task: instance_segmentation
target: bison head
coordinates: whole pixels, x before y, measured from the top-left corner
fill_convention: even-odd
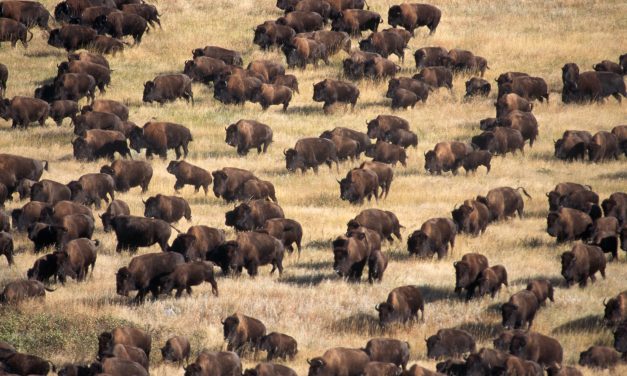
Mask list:
[[[36,98],[41,99],[49,103],[54,101],[57,97],[54,83],[49,83],[51,84],[45,84],[35,89],[34,96]]]
[[[607,301],[607,303],[604,301],[603,303],[605,308],[604,311],[604,320],[611,323],[615,323],[619,322],[627,311],[627,303],[626,299],[623,294],[619,294],[616,298],[612,298]]]
[[[143,129],[136,126],[135,126],[130,130],[129,135],[130,143],[130,147],[139,153],[142,149],[147,147],[147,144],[143,134]]]
[[[614,333],[614,346],[617,351],[623,353],[623,354],[627,353],[627,324],[624,323],[618,327]]]
[[[226,212],[225,217],[225,225],[234,227],[238,231],[249,231],[253,230],[255,226],[254,221],[252,214],[252,208],[247,203],[243,203],[236,207],[231,211]]]
[[[506,331],[501,333],[498,337],[493,340],[493,345],[495,349],[506,352],[509,352],[510,348],[510,346],[514,333],[515,332],[510,331]]]
[[[441,171],[441,164],[438,159],[436,154],[435,151],[431,150],[425,153],[425,163],[424,167],[426,171],[427,171],[431,174],[438,173]]]
[[[130,291],[135,290],[135,285],[133,277],[127,267],[122,267],[117,271],[116,276],[116,291],[118,295],[124,296],[128,296]]]
[[[217,198],[224,196],[225,193],[227,193],[227,183],[228,177],[225,172],[220,170],[212,171],[213,181],[214,179],[213,190],[214,194]]]
[[[65,61],[67,62],[63,62],[57,65],[58,71],[57,76],[61,76],[61,75],[69,72],[69,62]]]
[[[239,318],[235,315],[233,315],[226,318],[226,319],[221,322],[223,326],[223,333],[224,339],[228,341],[229,340],[234,336],[236,335],[237,330],[239,323]]]
[[[214,83],[214,98],[222,103],[227,104],[233,103],[234,100],[229,91],[227,81],[224,79],[217,79]]]
[[[596,357],[593,353],[592,349],[589,349],[585,351],[580,353],[580,356],[578,364],[583,367],[587,366],[596,368],[597,366],[598,360],[597,362]]]
[[[560,202],[561,198],[561,194],[555,191],[551,191],[546,194],[547,198],[548,198],[549,208],[550,211],[555,211],[559,209]]]
[[[170,161],[167,167],[167,172],[173,175],[175,175],[179,172],[178,171],[179,164],[183,162],[184,161],[176,161],[172,160],[174,161]]]
[[[8,120],[11,118],[12,114],[11,107],[11,103],[9,99],[0,99],[0,117],[4,119],[4,120]]]
[[[393,78],[389,80],[388,85],[388,89],[386,93],[386,98],[391,98],[393,97],[395,92],[400,85],[400,83],[399,79]],[[370,136],[370,126],[368,123],[368,130],[369,134],[368,134],[371,138],[375,138],[376,136],[377,135]]]
[[[114,218],[112,214],[108,212],[106,212],[101,215],[100,216],[103,226],[104,232],[110,232],[112,227],[111,226],[111,222],[113,218]]]
[[[558,237],[560,235],[562,227],[559,218],[559,214],[556,212],[550,212],[547,217],[547,232],[550,236],[554,237]]]
[[[205,374],[204,371],[200,365],[201,364],[195,363],[193,363],[188,366],[184,368],[185,373],[183,374],[186,376],[202,376]]]
[[[481,150],[486,150],[493,154],[497,151],[498,141],[493,131],[486,131],[481,134],[473,137],[472,136],[471,143],[474,148]]]
[[[358,260],[353,259],[349,246],[351,241],[350,239],[356,239],[356,241],[365,242],[365,234],[361,233],[356,233],[350,238],[345,237],[347,236],[341,236],[332,242],[334,257],[334,263],[333,267],[336,273],[341,277],[347,277],[350,273],[351,269]]]
[[[168,341],[164,347],[160,349],[162,356],[165,362],[166,361],[172,362],[178,360],[175,350]]]
[[[316,83],[313,87],[314,91],[313,96],[313,100],[317,102],[325,102],[327,99],[327,95],[326,90],[328,81],[325,79],[326,80]]]
[[[389,25],[395,28],[395,27],[400,26],[403,24],[403,15],[402,10],[400,5],[394,5],[389,8],[388,13],[388,21]]]
[[[360,51],[377,53],[378,52],[375,46],[372,41],[371,37],[367,37],[369,38],[360,41],[359,44]]]
[[[63,252],[56,252],[57,256],[57,265],[58,271],[57,273],[60,281],[63,285],[65,282],[67,277],[74,278],[72,279],[77,279],[78,275],[70,263],[69,256],[66,252],[62,251]]]
[[[89,160],[93,159],[93,150],[85,139],[81,137],[72,140],[73,152],[74,157],[78,160]]]
[[[431,258],[434,253],[434,248],[431,240],[425,232],[418,230],[411,234],[407,241],[408,250],[410,254],[413,254],[419,257],[424,258]]]
[[[569,89],[574,90],[578,89],[577,83],[579,76],[579,67],[574,63],[566,63],[562,68],[562,78],[564,86]]]
[[[238,132],[237,125],[235,124],[230,124],[226,129],[226,137],[225,142],[229,145],[235,147],[238,145]]]
[[[145,201],[142,200],[145,206],[144,216],[148,218],[161,218],[160,201],[160,196],[162,195],[158,195],[149,198]]]
[[[575,280],[577,276],[577,258],[574,253],[569,251],[570,252],[564,252],[561,257],[561,261],[562,267],[561,274],[565,279],[569,287]]]
[[[60,29],[55,29],[51,31],[50,31],[47,43],[48,45],[59,48],[63,48],[63,41],[61,38],[60,33]]]
[[[351,27],[345,20],[342,12],[332,12],[332,17],[333,19],[331,25],[331,31],[352,33],[352,29]]]
[[[109,23],[107,15],[102,15],[95,18],[92,24],[92,28],[100,35],[106,34],[107,33],[111,34],[110,30],[111,28],[111,24]]]
[[[310,360],[308,358],[307,362],[309,366],[308,376],[321,376],[326,375],[325,370],[326,365],[326,361],[322,358],[321,357],[317,357]]]
[[[260,25],[255,28],[254,32],[253,43],[259,46],[263,49],[267,49],[273,44],[272,39],[269,34],[267,29],[264,25]]]
[[[375,306],[375,310],[377,310],[379,314],[379,322],[382,327],[384,327],[389,324],[395,321],[396,317],[395,313],[394,308],[391,304],[386,302],[383,302]]]
[[[70,190],[71,194],[71,200],[78,203],[85,205],[89,205],[92,201],[88,198],[88,194],[84,189],[81,183],[77,181],[72,181],[67,184],[67,186]]]
[[[426,338],[427,354],[428,358],[437,360],[441,357],[449,355],[449,352],[446,346],[442,342],[440,337],[436,334],[431,336],[427,339]]]
[[[378,119],[374,119],[366,122],[367,126],[367,133],[368,137],[372,139],[380,137],[379,136],[380,132],[379,123]]]
[[[145,102],[151,103],[155,99],[154,88],[155,90],[155,85],[153,81],[148,81],[144,83],[144,88],[142,101]]]
[[[343,178],[341,181],[337,180],[340,186],[340,199],[348,201],[351,203],[356,203],[359,198],[359,193],[357,190],[357,188],[349,178]]]
[[[512,303],[508,302],[501,305],[502,321],[502,325],[507,329],[512,329],[516,326],[516,322],[518,317],[518,306]]]
[[[111,353],[115,344],[113,340],[113,335],[109,332],[102,332],[98,337],[98,350],[97,359],[99,360],[103,358],[107,354]]]
[[[455,287],[457,289],[465,288],[469,286],[475,281],[471,279],[470,270],[471,268],[467,261],[456,261],[453,265],[455,269],[456,282]]]
[[[493,130],[497,125],[498,127],[498,119],[496,118],[485,118],[480,121],[480,129],[484,131]]]
[[[454,221],[459,231],[467,228],[467,223],[469,219],[471,212],[472,214],[473,208],[469,205],[464,204],[457,208],[456,208],[451,212],[453,221]]]
[[[35,250],[38,251],[46,247],[57,243],[59,239],[63,232],[68,231],[64,227],[55,225],[51,225],[39,222],[31,224],[28,228],[28,237],[35,245]]]
[[[514,335],[510,342],[510,346],[509,350],[512,355],[520,357],[524,357],[526,351],[527,341],[528,343],[527,336],[523,333],[519,333]]]
[[[168,249],[169,252],[175,252],[180,254],[185,257],[186,262],[189,262],[191,259],[190,251],[196,241],[196,236],[189,234],[179,234],[172,244]]]
[[[297,154],[299,153],[294,149],[291,148],[283,152],[286,159],[286,169],[291,172],[298,170],[296,169],[301,169],[305,168],[305,164],[303,158]]]

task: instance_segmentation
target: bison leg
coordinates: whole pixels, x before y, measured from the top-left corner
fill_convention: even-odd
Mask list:
[[[212,294],[217,297],[218,295],[219,297],[218,285],[213,275],[209,278],[208,282],[211,284],[212,288]]]

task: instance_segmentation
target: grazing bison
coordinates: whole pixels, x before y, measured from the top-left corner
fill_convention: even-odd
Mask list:
[[[489,82],[481,78],[473,77],[465,83],[466,91],[465,98],[470,98],[476,96],[480,96],[487,97],[491,90],[491,86]]]
[[[440,142],[436,144],[433,150],[430,150],[425,153],[425,170],[431,174],[435,174],[439,175],[443,172],[451,171],[456,176],[457,171],[461,165],[464,158],[468,155],[471,150],[471,147],[461,142],[453,141],[451,142]]]
[[[448,52],[445,48],[439,47],[424,47],[416,50],[414,54],[416,66],[417,69],[421,69],[427,67],[444,66],[446,59],[448,56]]]
[[[582,366],[599,369],[612,369],[619,364],[620,353],[609,347],[603,346],[592,346],[587,350],[580,353],[579,365]]]
[[[512,217],[517,213],[520,218],[522,218],[524,209],[524,202],[522,196],[517,190],[521,190],[530,199],[532,199],[523,187],[514,188],[508,187],[501,187],[490,190],[486,196],[477,196],[477,201],[481,202],[489,208],[491,221],[497,221]]]
[[[422,258],[432,258],[434,254],[438,254],[438,260],[447,256],[449,243],[453,249],[457,232],[457,227],[454,221],[447,218],[432,218],[423,223],[420,229],[415,231],[408,237],[407,244],[409,253]]]
[[[134,257],[127,267],[120,268],[116,274],[116,290],[118,295],[127,296],[131,291],[138,290],[136,297],[132,300],[136,303],[143,303],[146,294],[150,291],[156,299],[159,294],[158,283],[160,279],[174,271],[179,264],[183,264],[184,260],[183,256],[177,253],[169,252],[151,253]],[[115,225],[118,221],[121,217],[114,218]]]
[[[508,113],[516,110],[526,112],[531,112],[533,108],[533,104],[531,102],[515,93],[509,93],[499,97],[495,103],[497,117],[501,117],[507,115]]]
[[[405,40],[398,34],[391,32],[374,32],[365,39],[359,42],[359,46],[362,51],[377,53],[385,58],[393,54],[397,56],[402,62],[404,59],[404,50],[406,46]]]
[[[258,273],[258,267],[270,264],[272,265],[271,274],[277,269],[281,275],[283,271],[282,261],[284,256],[284,248],[282,242],[266,233],[260,232],[243,232],[237,234],[237,241],[229,241],[219,246],[217,252],[225,254],[230,268],[239,274],[245,266],[249,275],[254,278]],[[223,266],[223,270],[226,270]]]
[[[324,21],[322,16],[316,12],[304,11],[293,11],[276,20],[277,24],[288,26],[295,30],[297,33],[314,31],[323,29]]]
[[[426,339],[427,353],[427,357],[436,360],[442,357],[452,357],[457,358],[466,353],[472,353],[476,351],[476,346],[475,341],[471,334],[464,330],[456,329],[441,329],[435,334]]]
[[[375,362],[390,363],[402,368],[403,370],[406,368],[410,355],[410,346],[408,342],[404,342],[396,339],[386,338],[375,338],[368,341],[365,348],[363,349],[370,358],[370,360]]]
[[[259,320],[239,313],[235,313],[221,321],[223,328],[224,339],[227,343],[227,351],[234,351],[240,355],[249,349],[256,352],[259,348],[261,340],[266,333],[266,326]]]
[[[347,9],[340,12],[338,16],[332,21],[331,30],[339,32],[345,32],[353,36],[360,36],[362,31],[369,30],[376,33],[379,25],[382,21],[380,14],[372,11],[357,9]]]
[[[471,142],[474,147],[481,150],[486,150],[497,155],[505,156],[509,151],[514,155],[518,149],[524,156],[524,139],[520,130],[503,127],[498,127],[491,131],[486,131],[479,135],[472,138]]]
[[[121,215],[130,215],[130,210],[128,204],[121,200],[117,199],[118,200],[112,200],[108,206],[105,212],[100,217],[103,224],[103,228],[105,232],[111,232],[111,220],[115,217]]]
[[[28,43],[33,37],[33,33],[28,30],[26,26],[19,22],[8,18],[0,17],[0,43],[5,41],[11,42],[11,45],[14,49],[18,41],[20,41],[24,48],[28,48]],[[27,35],[30,34],[30,37],[27,41]]]
[[[525,324],[528,324],[528,329],[530,329],[539,306],[538,300],[533,292],[527,290],[523,290],[516,293],[510,297],[509,301],[501,306],[502,320],[502,325],[507,329],[519,329],[524,328]]]
[[[374,308],[379,312],[379,320],[381,326],[385,326],[395,322],[400,322],[404,324],[413,320],[417,320],[418,317],[417,312],[421,310],[421,320],[424,320],[424,301],[420,289],[416,286],[403,286],[393,289],[388,296],[387,301],[379,304]]]
[[[572,251],[564,252],[561,257],[562,263],[561,275],[565,278],[568,288],[575,283],[579,283],[582,288],[586,286],[589,277],[592,283],[596,281],[595,273],[599,271],[605,280],[605,276],[606,260],[602,250],[599,247],[578,243],[573,246]]]
[[[529,331],[527,332],[516,332],[510,342],[510,353],[524,360],[534,361],[544,367],[548,367],[554,365],[561,365],[563,357],[563,349],[559,342],[555,339],[539,333]]]
[[[76,101],[68,100],[54,100],[50,105],[50,109],[49,116],[56,122],[57,126],[61,126],[64,118],[70,118],[74,123],[77,113],[79,112],[78,108],[78,104]]]
[[[81,48],[85,48],[89,46],[97,36],[97,31],[87,26],[68,24],[61,27],[50,31],[47,44],[53,47],[64,48],[67,52],[71,52]]]
[[[242,119],[235,123],[230,125],[226,129],[226,143],[231,146],[236,147],[238,155],[246,155],[251,148],[257,148],[258,154],[262,152],[266,153],[268,147],[272,142],[273,134],[272,130],[268,125],[252,120],[248,120]]]
[[[168,101],[174,101],[179,98],[183,98],[188,102],[191,100],[193,106],[194,102],[192,87],[192,80],[186,74],[171,74],[158,76],[152,81],[148,81],[144,83],[143,101],[149,103],[156,102],[162,105],[164,103]]]
[[[393,27],[401,26],[402,27],[414,34],[414,30],[422,26],[426,26],[430,30],[430,35],[434,34],[439,24],[441,17],[441,10],[434,6],[427,4],[410,3],[405,3],[400,5],[395,5],[389,8],[388,13],[388,23]]]
[[[491,165],[492,153],[486,150],[474,150],[466,155],[461,162],[463,167],[467,174],[471,172],[475,173],[480,166],[485,166],[487,170],[486,173],[487,175],[491,169]]]
[[[117,160],[110,165],[101,166],[100,172],[113,176],[116,190],[122,192],[126,192],[131,188],[138,186],[142,187],[142,193],[146,192],[153,175],[153,170],[151,164],[145,161],[137,161]]]
[[[219,198],[222,197],[228,202],[236,200],[241,187],[245,182],[251,179],[256,179],[253,173],[247,170],[230,167],[226,167],[220,170],[213,171],[212,175],[214,179],[213,190],[215,196]]]
[[[543,279],[536,279],[531,281],[527,284],[526,289],[534,293],[538,300],[539,304],[543,304],[548,298],[552,302],[554,302],[554,289],[552,284],[549,280]]]
[[[582,131],[566,130],[563,135],[562,138],[554,142],[555,157],[564,160],[572,161],[581,158],[582,162],[584,159],[585,153],[592,140],[592,135],[586,131]]]
[[[157,195],[149,198],[146,201],[142,200],[145,206],[144,216],[148,218],[153,218],[160,219],[168,223],[172,223],[177,222],[184,217],[189,221],[191,221],[191,209],[186,200],[180,197],[157,194]]]
[[[627,318],[627,291],[623,291],[614,297],[610,298],[606,303],[605,298],[603,302],[605,308],[604,311],[604,320],[610,323],[615,324],[619,323],[623,319]]]
[[[177,192],[186,185],[193,185],[197,194],[201,186],[207,196],[209,187],[212,182],[212,178],[209,172],[197,166],[191,164],[185,161],[171,161],[167,168],[167,172],[175,176],[176,180],[174,187],[175,191]]]
[[[493,299],[499,291],[502,285],[508,286],[508,279],[507,272],[505,267],[501,265],[496,265],[491,267],[484,269],[479,275],[477,279],[479,290],[479,296],[483,296],[489,293]]]
[[[82,73],[90,75],[95,79],[96,86],[98,87],[101,94],[105,93],[106,87],[110,85],[111,77],[111,71],[107,68],[101,65],[85,61],[71,61],[67,62],[63,62],[58,65],[58,71],[57,76],[67,73]]]
[[[373,161],[368,161],[362,163],[358,168],[363,169],[370,170],[377,174],[379,185],[381,189],[381,193],[379,197],[387,197],[390,189],[393,178],[393,171],[392,167],[385,163]]]
[[[589,238],[593,227],[593,221],[589,215],[579,210],[570,208],[561,207],[556,211],[550,212],[547,217],[547,232],[550,236],[555,237],[558,243],[575,240]]]
[[[188,144],[193,141],[192,134],[188,128],[180,124],[165,122],[151,122],[145,124],[143,128],[135,127],[129,134],[130,146],[139,153],[142,148],[146,148],[146,154],[147,158],[151,157],[153,153],[158,155],[163,159],[167,158],[167,149],[174,149],[177,161],[182,155],[185,159],[188,154]]]
[[[295,243],[298,249],[299,255],[301,251],[302,231],[302,226],[296,220],[281,218],[275,218],[271,219],[267,219],[262,229],[272,236],[282,241],[283,245],[290,253],[293,252],[293,245]]]
[[[296,33],[292,27],[280,24],[275,21],[265,21],[265,22],[255,27],[254,31],[253,44],[255,44],[266,50],[273,46],[282,46],[290,42]]]
[[[588,148],[588,153],[590,161],[596,163],[607,160],[618,159],[620,151],[617,136],[611,133],[604,131],[600,131],[593,136]]]
[[[225,63],[230,65],[239,66],[243,66],[243,60],[240,52],[231,50],[215,46],[207,46],[205,47],[196,49],[192,51],[193,57],[203,56],[215,58],[221,60]]]
[[[339,375],[343,375],[352,376],[361,375],[370,361],[370,359],[366,353],[360,349],[355,349],[336,347],[328,350],[320,357],[316,357],[310,360],[308,358],[309,369],[308,376]]]
[[[353,219],[346,224],[349,231],[363,227],[370,229],[378,233],[381,238],[393,242],[392,233],[399,240],[403,240],[400,231],[401,226],[397,217],[393,212],[376,209],[365,209]]]
[[[452,91],[453,86],[452,81],[453,73],[449,68],[440,66],[433,67],[428,67],[422,68],[420,72],[412,77],[413,79],[421,81],[428,85],[433,89],[444,87]]]
[[[373,158],[373,161],[391,164],[394,165],[399,162],[405,167],[407,166],[406,161],[407,158],[405,149],[400,146],[392,144],[382,140],[377,140],[377,143],[369,146],[366,150],[366,156]]]
[[[393,94],[392,98],[391,109],[397,109],[401,108],[406,109],[409,107],[414,108],[414,107],[418,100],[418,98],[414,92],[401,88],[397,88]],[[426,98],[423,98],[423,102],[426,101]]]
[[[15,280],[6,284],[0,294],[0,304],[15,304],[25,300],[37,298],[45,298],[45,291],[53,291],[46,288],[44,286],[41,282],[32,280]]]
[[[191,349],[189,341],[186,337],[179,336],[175,336],[168,339],[165,344],[163,348],[160,349],[164,362],[178,362],[180,367],[184,359],[188,365]]]
[[[126,138],[121,132],[111,130],[91,129],[83,132],[81,136],[72,141],[73,153],[74,157],[78,160],[92,161],[101,158],[105,158],[113,160],[116,152],[122,157],[131,156],[128,146]]]
[[[339,172],[339,160],[337,154],[337,150],[334,143],[329,140],[321,138],[304,138],[297,141],[294,148],[283,151],[286,159],[286,167],[288,171],[292,172],[298,169],[303,173],[311,167],[316,174],[318,171],[318,166],[325,163],[331,168],[334,162]]]
[[[114,201],[115,197],[114,191],[115,189],[115,183],[113,179],[110,175],[101,173],[95,173],[91,174],[86,174],[80,177],[77,181],[73,181],[67,184],[72,194],[72,201],[78,202],[87,205],[95,204],[96,209],[100,209],[102,200],[109,204],[109,198]]]
[[[13,260],[14,248],[13,239],[11,235],[4,231],[0,231],[0,255],[4,255],[6,258],[9,266],[14,264]]]
[[[177,291],[175,296],[178,300],[182,295],[183,291],[187,291],[188,295],[192,295],[192,286],[196,286],[201,284],[204,282],[209,282],[212,287],[212,291],[213,295],[218,296],[218,286],[214,277],[213,264],[203,261],[195,261],[177,265],[173,271],[159,281],[163,293],[168,294],[174,289]]]
[[[365,198],[367,198],[369,202],[374,195],[375,200],[378,200],[379,192],[378,193],[379,183],[377,174],[369,170],[359,169],[353,169],[348,172],[346,177],[339,181],[340,187],[340,197],[342,200],[346,200],[353,204],[363,204]]]
[[[356,86],[349,82],[329,79],[326,79],[313,85],[314,89],[313,100],[317,102],[324,102],[323,109],[326,115],[329,111],[329,107],[337,102],[349,104],[349,102],[354,110],[360,91]]]
[[[469,253],[462,256],[462,259],[453,263],[455,271],[455,293],[460,294],[463,288],[467,290],[467,294],[466,299],[469,300],[474,294],[474,290],[479,286],[479,277],[482,271],[488,268],[489,266],[487,258],[483,255],[476,253]]]
[[[286,86],[274,84],[267,84],[263,83],[250,101],[259,103],[262,107],[263,111],[267,110],[271,105],[282,105],[284,113],[286,111],[292,98],[292,90]]]
[[[10,372],[4,374],[11,375],[15,374],[24,375],[48,375],[52,367],[53,372],[55,369],[54,365],[49,361],[35,355],[26,354],[13,351],[2,351],[0,354],[0,360],[3,365],[3,371]]]
[[[484,204],[476,200],[467,200],[460,206],[455,208],[451,213],[453,220],[457,227],[457,231],[471,234],[475,236],[479,235],[480,233],[484,233],[490,220],[489,208]]]
[[[359,233],[355,236],[347,237],[343,235],[337,238],[332,242],[334,258],[333,268],[338,275],[343,278],[348,278],[349,280],[358,282],[361,278],[364,268],[368,262],[370,255],[370,250],[366,238],[366,234]]]
[[[101,242],[95,241],[85,238],[77,238],[66,243],[62,251],[57,254],[58,276],[59,280],[63,284],[68,276],[80,282],[85,280],[90,267],[92,272],[92,277],[96,261],[97,255],[97,248]]]
[[[267,356],[266,360],[269,362],[275,359],[292,360],[296,355],[298,351],[297,342],[293,337],[281,333],[273,332],[262,337],[259,344],[259,349],[267,352]]]
[[[46,102],[40,99],[20,96],[16,96],[11,99],[0,99],[0,117],[6,120],[12,120],[12,128],[22,127],[24,128],[32,123],[37,122],[44,127],[46,119],[49,117],[50,109],[50,105]]]
[[[123,250],[128,249],[131,253],[135,253],[138,247],[148,247],[154,244],[158,243],[162,251],[166,252],[168,248],[168,241],[171,234],[171,226],[166,222],[162,220],[126,215],[119,215],[112,218],[110,222],[112,228],[116,234],[117,241],[116,252],[120,253]]]

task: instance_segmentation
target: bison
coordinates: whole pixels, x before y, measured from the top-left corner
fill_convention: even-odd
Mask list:
[[[226,212],[225,217],[225,225],[234,227],[238,231],[250,231],[261,228],[264,224],[266,220],[274,218],[284,218],[284,212],[278,204],[262,199],[258,199],[243,203],[236,207],[231,211]]]
[[[379,314],[379,321],[381,326],[385,326],[395,322],[400,322],[404,324],[413,320],[417,320],[418,317],[417,312],[421,310],[421,320],[424,320],[424,301],[420,289],[416,286],[403,286],[393,289],[388,296],[387,301],[379,304],[375,307]]]
[[[184,74],[169,74],[158,76],[151,81],[144,82],[143,102],[153,103],[153,101],[162,104],[169,101],[174,101],[179,98],[183,98],[188,102],[191,100],[193,106],[194,102],[192,87],[192,82],[191,78]]]
[[[321,357],[316,357],[307,361],[309,365],[309,376],[340,375],[361,375],[365,369],[366,365],[370,362],[369,356],[363,351],[359,349],[354,349],[338,347],[327,350]]]
[[[209,172],[200,167],[191,164],[185,161],[171,161],[168,165],[167,172],[175,176],[176,180],[174,187],[175,191],[177,192],[186,185],[193,185],[197,194],[201,186],[207,196],[209,187],[212,182],[212,178]]]
[[[337,102],[344,103],[350,103],[353,109],[355,106],[360,93],[359,89],[354,85],[349,82],[329,79],[326,79],[313,85],[314,89],[313,100],[317,102],[324,102],[323,109],[326,115],[329,111],[329,107]]]
[[[286,166],[287,170],[292,172],[298,169],[303,173],[311,167],[316,174],[318,171],[318,166],[326,162],[331,170],[333,162],[336,164],[336,168],[339,172],[339,160],[337,154],[337,150],[334,143],[330,140],[319,138],[304,138],[297,141],[294,148],[283,151],[286,159]]]
[[[539,307],[539,303],[538,300],[533,292],[527,290],[523,290],[516,293],[510,297],[509,301],[501,306],[502,320],[502,325],[507,329],[519,329],[524,328],[526,323],[528,329],[530,329],[536,314]]]
[[[449,243],[453,249],[457,232],[457,227],[454,221],[447,218],[432,218],[423,223],[420,229],[415,231],[408,237],[407,244],[409,253],[422,258],[432,258],[434,254],[438,254],[438,260],[447,256]]]
[[[483,255],[476,253],[469,253],[462,256],[462,259],[453,263],[455,271],[455,292],[459,294],[465,288],[467,291],[466,299],[469,300],[474,294],[475,289],[479,286],[479,277],[482,271],[488,268],[489,266],[487,258]]]
[[[433,5],[413,3],[403,3],[405,4],[391,6],[388,11],[388,23],[393,27],[400,26],[411,32],[413,36],[415,29],[420,27],[425,26],[429,29],[430,35],[434,34],[439,24],[441,17],[441,10]]]
[[[235,351],[236,353],[241,355],[247,349],[258,351],[261,340],[266,333],[266,327],[260,320],[238,313],[234,313],[234,314],[222,320],[224,339],[227,343],[227,351]]]
[[[191,208],[185,199],[179,197],[157,194],[157,195],[149,198],[146,201],[142,200],[145,206],[144,216],[148,218],[153,218],[160,219],[168,223],[174,223],[184,217],[189,221],[191,221]]]
[[[185,159],[188,154],[188,144],[193,141],[192,134],[188,128],[180,124],[165,122],[154,122],[152,121],[145,124],[143,128],[135,127],[129,134],[130,146],[139,153],[141,149],[146,148],[146,155],[149,159],[153,153],[158,155],[163,159],[167,158],[167,149],[174,149],[177,161],[181,157],[181,153]]]
[[[147,161],[137,161],[117,160],[110,165],[101,166],[100,172],[108,174],[114,178],[116,191],[126,192],[131,188],[138,186],[142,188],[142,193],[146,192],[152,178],[153,172],[152,166]]]
[[[110,221],[111,227],[116,234],[117,241],[116,252],[120,253],[123,250],[128,249],[131,253],[135,253],[138,247],[148,247],[154,244],[158,243],[162,251],[166,252],[168,248],[168,243],[171,233],[171,226],[163,220],[131,216],[129,215],[120,215],[113,217]]]
[[[562,265],[561,274],[565,279],[568,287],[578,282],[581,288],[586,287],[588,278],[590,278],[591,282],[596,282],[595,272],[600,272],[601,276],[605,279],[606,260],[602,250],[598,247],[579,243],[574,245],[570,252],[564,252],[561,257]]]
[[[471,334],[464,330],[456,329],[441,329],[435,334],[426,339],[427,353],[427,357],[431,359],[438,359],[442,357],[452,357],[457,358],[466,353],[472,353],[476,351],[476,346],[475,341]]]
[[[259,349],[267,352],[267,356],[266,360],[269,362],[278,358],[285,360],[289,359],[292,360],[296,355],[298,351],[296,340],[292,337],[281,333],[274,332],[263,336],[260,341]]]
[[[158,283],[160,279],[172,272],[176,269],[177,265],[185,263],[183,256],[177,253],[167,252],[162,253],[150,253],[134,257],[127,267],[123,267],[118,270],[116,274],[116,290],[118,295],[127,296],[131,291],[138,290],[136,297],[132,300],[136,303],[143,303],[146,294],[150,291],[156,299],[159,294]],[[121,217],[117,217],[114,221],[115,224]]]
[[[268,147],[272,142],[273,134],[272,130],[268,125],[252,120],[246,120],[242,119],[226,128],[226,143],[231,146],[236,147],[238,155],[246,155],[251,148],[256,148],[259,153],[266,152]]]

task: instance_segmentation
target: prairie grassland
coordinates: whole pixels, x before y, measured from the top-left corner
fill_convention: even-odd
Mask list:
[[[385,82],[359,81],[361,96],[354,112],[338,107],[333,115],[325,116],[319,103],[312,102],[312,84],[327,77],[340,77],[343,53],[332,58],[331,65],[294,71],[301,88],[285,115],[277,106],[263,113],[258,105],[226,106],[212,99],[213,89],[195,83],[195,107],[182,101],[162,106],[141,104],[143,83],[160,73],[181,71],[193,48],[214,44],[243,51],[245,63],[260,57],[285,61],[279,51],[262,52],[252,44],[252,26],[281,15],[273,1],[157,0],[164,27],[146,35],[141,45],[109,59],[114,70],[112,84],[104,97],[123,101],[131,107],[131,119],[140,125],[153,118],[181,123],[191,128],[194,136],[189,161],[210,170],[231,166],[246,168],[274,183],[280,204],[288,217],[300,221],[305,231],[303,255],[287,257],[285,274],[279,278],[264,267],[259,277],[219,278],[220,298],[212,297],[209,285],[195,288],[193,297],[164,298],[136,307],[115,294],[114,272],[130,260],[129,254],[115,255],[115,235],[103,233],[99,224],[94,237],[102,241],[95,273],[86,283],[71,282],[47,295],[45,303],[29,302],[15,308],[1,308],[0,338],[15,343],[19,349],[46,357],[57,363],[93,360],[98,332],[125,322],[153,331],[155,349],[174,333],[191,338],[194,354],[203,348],[219,349],[223,346],[220,319],[236,311],[261,319],[269,330],[290,334],[298,340],[300,353],[290,365],[300,374],[307,374],[307,360],[334,346],[361,347],[373,336],[390,336],[410,342],[413,361],[433,369],[436,363],[427,360],[424,338],[445,327],[461,327],[471,332],[482,346],[491,346],[491,338],[500,331],[499,305],[531,278],[544,276],[561,286],[559,255],[573,245],[558,245],[544,232],[548,206],[544,195],[558,182],[569,181],[589,184],[604,198],[616,191],[627,189],[626,159],[598,164],[557,162],[553,157],[553,142],[565,129],[606,130],[627,121],[625,108],[612,99],[601,105],[565,106],[560,102],[562,64],[576,61],[584,71],[603,59],[616,60],[626,47],[621,25],[627,24],[627,4],[623,1],[460,1],[431,1],[442,9],[443,19],[435,35],[428,37],[424,29],[418,30],[407,51],[402,75],[414,75],[413,50],[428,45],[468,49],[488,59],[490,68],[486,75],[491,82],[501,71],[522,71],[545,78],[551,88],[551,104],[535,104],[534,113],[540,124],[540,140],[522,155],[495,158],[492,172],[487,176],[482,168],[476,175],[432,176],[425,174],[423,153],[440,140],[467,140],[479,131],[478,120],[494,115],[493,98],[462,102],[466,77],[455,77],[453,95],[445,90],[431,94],[426,104],[396,114],[409,120],[420,141],[418,148],[409,150],[408,168],[397,167],[390,196],[358,208],[340,200],[337,179],[360,162],[341,164],[340,174],[323,168],[318,175],[286,173],[282,151],[303,136],[317,136],[324,130],[341,125],[365,131],[365,121],[390,111]],[[444,261],[419,261],[408,257],[404,241],[384,246],[391,260],[382,284],[348,284],[333,275],[330,241],[345,230],[346,222],[367,206],[394,211],[404,226],[404,239],[430,217],[449,216],[455,204],[499,186],[524,186],[533,198],[525,201],[525,217],[491,225],[482,237],[459,236],[456,247]],[[580,352],[595,344],[612,345],[612,332],[601,323],[603,299],[627,288],[627,257],[621,252],[620,261],[609,264],[606,278],[584,289],[557,287],[556,302],[541,308],[533,329],[558,338],[564,347],[566,364],[576,364]],[[72,158],[72,130],[67,122],[58,129],[50,120],[46,126],[14,131],[7,122],[0,121],[0,151],[50,160],[51,169],[44,176],[64,183],[97,169],[106,162],[78,163]],[[29,49],[2,47],[0,60],[10,68],[8,96],[31,95],[40,82],[56,74],[56,66],[66,54],[46,45],[46,36],[38,30]],[[482,252],[493,263],[507,266],[511,285],[497,297],[463,303],[453,295],[454,277],[452,262],[468,252]],[[377,327],[374,305],[384,300],[391,289],[406,284],[420,285],[426,300],[425,322],[383,333]],[[256,119],[273,127],[274,141],[267,154],[240,157],[224,143],[224,127],[241,118]],[[189,186],[180,192],[192,205],[193,221],[177,223],[181,230],[199,223],[224,229],[224,212],[232,208],[211,195],[195,194]],[[18,253],[15,267],[0,266],[0,283],[23,276],[36,258],[25,234],[14,234]],[[173,194],[174,178],[166,172],[167,161],[153,160],[154,176],[147,196],[159,193]],[[152,357],[153,375],[180,375],[183,370],[162,364],[157,350]],[[144,214],[139,190],[116,196],[128,202],[134,215]],[[398,1],[369,0],[370,6],[387,20],[387,8]],[[16,201],[7,203],[7,211],[25,204]],[[259,359],[245,358],[245,366],[253,366]],[[613,372],[626,374],[624,365]],[[43,1],[51,11],[54,1]],[[140,253],[159,251],[155,246]]]

